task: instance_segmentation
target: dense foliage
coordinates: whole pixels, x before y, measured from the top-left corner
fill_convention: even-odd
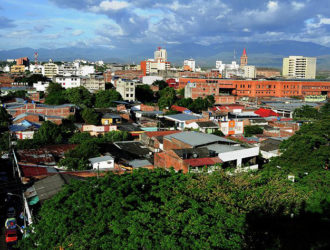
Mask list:
[[[284,236],[273,235],[284,229],[284,225],[274,220],[275,228],[272,223],[259,225],[261,220],[269,214],[277,215],[285,220],[289,220],[292,213],[297,215],[305,197],[304,193],[295,191],[292,183],[275,176],[267,180],[259,175],[253,176],[247,174],[230,177],[222,171],[211,175],[187,175],[158,169],[154,171],[142,170],[120,176],[111,174],[102,179],[95,179],[84,182],[76,182],[66,187],[52,199],[43,204],[38,221],[34,228],[35,233],[21,244],[23,249],[30,249],[36,247],[42,249],[50,249],[61,246],[65,248],[71,246],[75,249],[150,249],[154,248],[167,249],[207,249],[211,248],[234,249],[260,247],[282,247],[288,244]]]
[[[207,110],[208,107],[212,107],[214,105],[215,101],[214,97],[211,94],[210,96],[206,96],[204,99],[200,97],[194,100],[191,98],[183,98],[177,101],[176,104],[179,106],[185,107],[192,111],[196,113],[199,113],[204,110]]]
[[[263,134],[263,130],[260,126],[256,125],[251,125],[253,126],[245,126],[244,129],[244,136],[248,136],[247,137],[258,134]]]
[[[135,89],[135,95],[137,100],[144,103],[152,102],[154,99],[154,94],[149,85],[137,85]]]
[[[294,118],[297,119],[317,119],[319,117],[319,113],[317,109],[308,105],[305,105],[300,108],[295,109],[293,115]]]
[[[89,107],[104,108],[112,107],[116,105],[113,101],[118,101],[122,100],[121,95],[115,89],[101,90],[94,94],[90,93],[86,88],[81,86],[79,87],[66,89],[62,88],[60,84],[56,83],[50,83],[49,87],[47,88],[47,92],[45,100],[46,104],[57,105],[67,103],[72,103],[83,108]]]
[[[114,89],[107,89],[109,90],[104,90],[98,91],[95,95],[95,107],[98,108],[104,108],[113,107],[117,105],[114,101],[119,101],[123,100],[119,92],[118,92]]]
[[[168,88],[168,83],[167,85],[166,81],[162,80],[158,80],[154,81],[152,85],[157,86],[159,87],[159,91],[160,91],[166,88],[167,86]]]

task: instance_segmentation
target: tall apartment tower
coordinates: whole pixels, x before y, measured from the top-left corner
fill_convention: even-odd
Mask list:
[[[287,57],[289,58],[283,58],[283,72],[282,70],[283,77],[289,78],[310,79],[315,79],[316,71],[316,58],[314,57],[292,56]]]
[[[160,47],[158,47],[156,51],[154,53],[154,60],[158,62],[166,62],[167,60],[167,53],[166,49],[164,49]]]
[[[246,53],[246,49],[244,47],[243,53],[240,59],[240,66],[243,67],[247,65],[248,61],[248,57]]]

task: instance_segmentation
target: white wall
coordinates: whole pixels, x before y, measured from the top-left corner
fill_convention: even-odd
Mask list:
[[[108,160],[110,161],[105,161],[97,163],[94,163],[93,165],[93,169],[96,170],[98,169],[98,165],[99,166],[99,170],[112,169],[114,168],[114,160]]]
[[[163,77],[157,76],[145,76],[142,78],[142,82],[143,84],[152,85],[154,81],[159,80],[163,80]]]
[[[232,161],[237,160],[237,166],[240,166],[242,163],[242,159],[251,157],[258,156],[259,152],[259,147],[254,147],[250,148],[246,148],[239,150],[231,151],[229,152],[219,153],[219,158],[224,162]]]

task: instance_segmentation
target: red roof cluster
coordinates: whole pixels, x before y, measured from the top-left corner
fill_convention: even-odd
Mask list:
[[[172,105],[171,108],[173,110],[179,112],[189,111],[189,109],[187,109],[187,108],[175,105]]]
[[[257,114],[262,117],[278,116],[280,115],[275,112],[269,109],[260,108],[253,113]]]

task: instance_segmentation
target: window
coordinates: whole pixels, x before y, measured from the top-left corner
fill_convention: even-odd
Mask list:
[[[129,94],[126,94],[126,97],[129,97]]]
[[[133,94],[129,95],[132,97],[133,97]]]

